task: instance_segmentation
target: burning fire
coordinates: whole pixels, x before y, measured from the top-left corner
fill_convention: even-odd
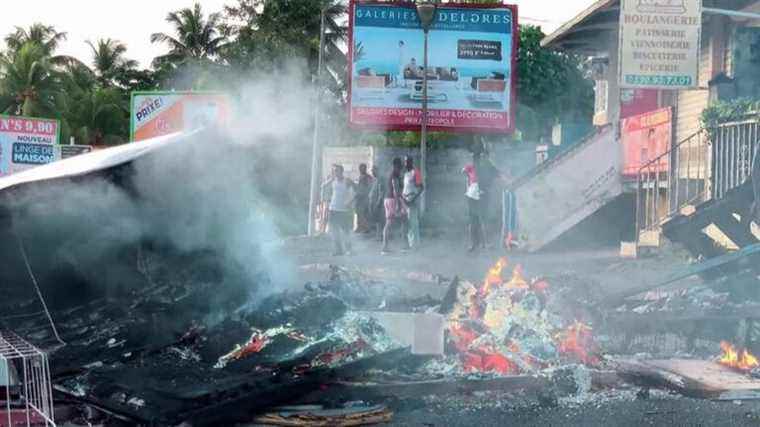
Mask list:
[[[460,297],[449,326],[450,339],[459,356],[464,372],[492,372],[504,375],[511,375],[547,366],[546,359],[558,353],[590,365],[598,364],[598,349],[594,342],[590,326],[577,322],[557,334],[557,328],[550,323],[544,310],[549,284],[543,280],[529,280],[525,278],[522,267],[518,265],[511,270],[511,274],[505,272],[509,264],[507,258],[501,258],[488,270],[481,287],[470,285],[460,290]],[[509,280],[503,278],[508,274]]]
[[[237,344],[233,350],[226,354],[220,357],[215,365],[216,369],[224,368],[229,362],[244,359],[254,354],[260,353],[266,346],[270,344],[273,338],[280,335],[284,335],[293,340],[303,342],[308,339],[301,333],[288,326],[283,326],[264,331],[254,328],[251,337],[242,345]]]
[[[593,337],[591,327],[576,320],[576,321],[565,330],[557,334],[558,348],[559,353],[588,365],[595,365],[599,363],[599,358],[594,354],[597,350]]]
[[[730,368],[745,371],[750,371],[760,366],[757,358],[746,349],[742,349],[737,352],[736,348],[731,344],[723,340],[720,344],[721,349],[723,352],[721,358],[717,361],[721,364]]]

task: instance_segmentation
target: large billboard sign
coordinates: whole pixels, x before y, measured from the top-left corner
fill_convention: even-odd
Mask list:
[[[56,158],[55,145],[59,143],[60,135],[60,123],[56,120],[14,116],[0,116],[0,177],[23,171],[41,165],[53,162]]]
[[[424,35],[413,3],[393,3],[359,2],[352,0],[350,5],[349,74],[350,124],[355,127],[400,130],[418,130],[422,122],[423,76],[428,75],[428,125],[434,130],[488,133],[507,133],[514,130],[515,71],[518,38],[517,7],[508,5],[440,4],[436,11],[434,24],[429,32],[428,69],[424,70]]]
[[[227,123],[230,118],[231,109],[229,100],[225,94],[213,92],[133,92],[131,102],[131,141],[138,141],[182,131],[187,131],[202,127]]]
[[[672,137],[672,112],[670,108],[664,108],[624,119],[621,126],[623,154],[623,175],[628,178],[638,177],[639,171],[642,166],[646,165],[670,150]],[[669,164],[669,156],[663,156],[647,169],[651,172],[664,172],[668,170]]]
[[[620,15],[620,87],[633,88],[685,89],[697,87],[700,49],[700,38],[702,22],[702,0],[622,0]]]

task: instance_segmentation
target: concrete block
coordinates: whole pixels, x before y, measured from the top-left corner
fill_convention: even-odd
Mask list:
[[[439,314],[413,313],[371,312],[367,313],[379,322],[390,336],[403,345],[411,347],[413,355],[443,355],[444,349],[444,339],[445,317]]]
[[[628,259],[636,259],[638,255],[638,246],[637,242],[621,242],[620,257]]]

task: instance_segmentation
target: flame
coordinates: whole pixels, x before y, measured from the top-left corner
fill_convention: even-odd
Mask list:
[[[531,289],[527,281],[524,277],[521,265],[517,265],[513,270],[511,279],[505,284],[508,289],[520,289],[524,290]]]
[[[485,278],[482,290],[482,295],[487,295],[491,292],[491,288],[501,285],[503,282],[502,273],[504,268],[508,265],[508,261],[506,257],[501,257],[494,266],[489,269]]]
[[[760,364],[757,358],[746,349],[742,349],[737,352],[736,348],[731,344],[723,340],[720,344],[721,349],[723,353],[718,363],[731,368],[745,371],[749,371],[759,366]]]
[[[558,334],[556,338],[558,342],[558,353],[577,360],[587,365],[595,365],[600,362],[599,358],[595,355],[597,348],[593,338],[591,327],[578,321],[576,321],[563,331]]]

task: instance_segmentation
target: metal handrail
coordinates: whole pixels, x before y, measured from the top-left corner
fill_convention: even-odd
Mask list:
[[[661,223],[669,218],[686,206],[704,199],[707,189],[707,164],[706,147],[709,141],[705,136],[707,133],[705,129],[701,129],[674,146],[647,162],[639,168],[637,176],[637,197],[636,201],[637,211],[636,221],[637,237],[643,232],[658,229]],[[692,172],[692,165],[695,161],[696,178]],[[696,147],[696,158],[692,159],[692,153]]]
[[[636,220],[637,236],[641,236],[642,232],[658,229],[661,225],[681,212],[686,206],[695,206],[713,199],[721,199],[730,191],[740,186],[750,178],[753,164],[760,147],[760,118],[752,118],[718,125],[709,129],[703,128],[640,167],[637,175]]]

